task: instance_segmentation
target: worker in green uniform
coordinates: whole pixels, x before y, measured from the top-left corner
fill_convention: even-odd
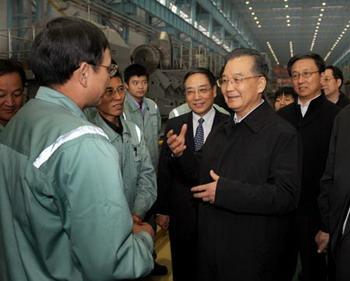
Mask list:
[[[0,280],[42,281],[61,280],[73,281],[94,280],[98,281],[130,279],[142,276],[151,271],[153,266],[152,253],[154,232],[147,223],[134,224],[124,193],[118,153],[102,129],[88,122],[83,112],[84,108],[97,105],[117,67],[111,63],[110,47],[104,34],[93,24],[80,19],[62,17],[50,21],[34,40],[30,57],[30,65],[41,86],[35,98],[28,102],[13,118],[2,132],[0,144],[0,258]]]
[[[89,120],[104,130],[111,142],[115,147],[120,155],[121,169],[124,185],[124,190],[133,219],[135,223],[142,222],[146,213],[151,207],[155,200],[157,195],[156,174],[147,148],[145,144],[142,132],[137,125],[127,120],[122,117],[125,94],[125,90],[121,75],[118,71],[111,79],[102,97],[97,109],[88,109],[87,114]]]

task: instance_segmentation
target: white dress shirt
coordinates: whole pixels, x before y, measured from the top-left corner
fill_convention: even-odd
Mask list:
[[[206,139],[210,132],[211,131],[215,115],[215,109],[212,107],[204,116],[200,116],[197,114],[193,112],[192,117],[193,115],[192,123],[193,121],[193,137],[195,137],[196,130],[199,123],[198,122],[199,119],[203,117],[204,121],[202,124],[204,132],[204,144],[206,140]]]
[[[301,102],[299,98],[298,99],[298,103],[300,106],[302,116],[304,117],[312,100],[313,100],[320,96],[322,94],[320,94],[310,100],[303,104]]]

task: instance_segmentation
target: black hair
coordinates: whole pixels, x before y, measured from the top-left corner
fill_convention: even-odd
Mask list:
[[[274,101],[279,97],[283,95],[289,95],[293,97],[295,101],[297,99],[297,95],[293,88],[291,87],[282,87],[280,88],[275,92],[274,97]]]
[[[237,48],[232,51],[228,54],[226,55],[225,62],[225,66],[231,60],[235,58],[246,56],[253,57],[254,59],[254,66],[252,70],[255,74],[264,76],[267,80],[268,78],[269,68],[265,58],[261,53],[254,49],[246,48]]]
[[[319,73],[321,73],[325,71],[325,63],[322,57],[316,53],[308,52],[309,53],[302,54],[298,54],[294,56],[288,61],[287,68],[289,76],[291,76],[292,73],[291,72],[292,67],[294,64],[296,62],[303,59],[312,59],[315,63],[318,69]]]
[[[337,67],[332,65],[330,65],[326,67],[325,70],[329,69],[332,70],[333,76],[335,79],[339,79],[341,80],[341,84],[340,84],[339,88],[341,87],[343,83],[343,79],[344,79],[342,71]]]
[[[124,78],[126,83],[128,84],[132,76],[146,76],[147,80],[149,79],[149,75],[146,69],[146,68],[139,64],[131,64],[125,69],[124,74]]]
[[[30,65],[36,78],[40,84],[45,86],[58,85],[62,85],[70,79],[74,71],[79,68],[79,65],[83,62],[96,66],[102,62],[104,51],[110,49],[109,44],[105,35],[98,27],[91,23],[84,20],[70,17],[59,17],[48,22],[43,30],[36,37],[33,43],[30,58]]]
[[[22,84],[23,88],[25,85],[26,81],[26,77],[25,72],[21,63],[15,60],[11,59],[0,59],[0,76],[13,73],[17,73],[20,77]]]
[[[191,76],[195,74],[202,74],[206,76],[212,88],[213,87],[216,85],[216,81],[215,77],[211,71],[206,68],[199,67],[197,68],[193,68],[188,71],[185,75],[183,80],[183,84],[185,84],[186,80]]]

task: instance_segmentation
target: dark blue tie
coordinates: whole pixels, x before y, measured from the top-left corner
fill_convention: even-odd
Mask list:
[[[194,139],[195,151],[196,151],[200,150],[204,142],[204,132],[202,122],[203,124],[204,120],[205,119],[201,118],[198,121],[198,126],[197,126],[195,135]]]

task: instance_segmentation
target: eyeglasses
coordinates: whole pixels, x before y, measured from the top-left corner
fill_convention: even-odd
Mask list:
[[[311,77],[313,73],[319,73],[319,71],[306,71],[301,73],[295,72],[294,71],[291,75],[292,80],[297,80],[301,77],[306,79]]]
[[[117,88],[107,87],[104,94],[108,97],[111,97],[116,94],[116,93],[121,94],[125,92],[125,88],[122,84],[121,86],[115,87]]]
[[[108,72],[110,77],[113,77],[117,72],[119,68],[117,64],[111,64],[108,66],[107,66],[100,64],[96,64],[98,65],[93,65],[97,67],[102,67],[106,68]]]
[[[221,78],[217,80],[217,85],[221,88],[225,88],[227,87],[229,83],[237,85],[237,86],[242,84],[243,82],[243,81],[254,78],[263,77],[263,75],[254,75],[256,76],[240,77],[234,77],[229,79],[227,78]]]
[[[189,88],[185,89],[185,95],[188,96],[194,95],[196,92],[200,95],[205,95],[209,93],[212,88],[210,87],[202,87],[200,88],[196,88],[198,89],[193,88]]]
[[[335,81],[335,78],[331,77],[324,77],[322,80],[327,83],[334,79]]]

